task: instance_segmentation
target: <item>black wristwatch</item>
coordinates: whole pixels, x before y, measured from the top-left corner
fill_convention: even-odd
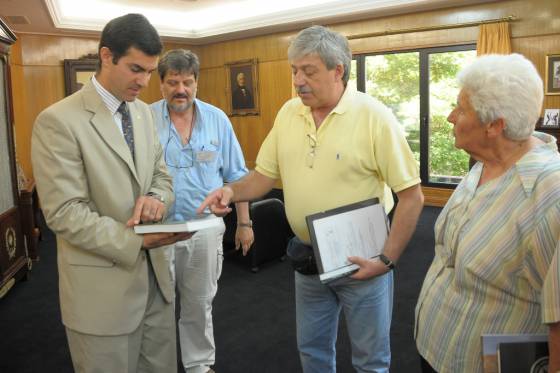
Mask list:
[[[148,196],[156,199],[163,203],[165,203],[165,202],[164,198],[160,195],[156,193],[152,192],[150,192],[146,194]]]
[[[395,264],[387,257],[383,254],[380,254],[378,257],[382,263],[383,262],[386,265],[389,270],[393,270],[395,268]]]

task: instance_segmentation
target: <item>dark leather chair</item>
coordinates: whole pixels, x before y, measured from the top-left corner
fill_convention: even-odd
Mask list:
[[[258,201],[252,202],[250,206],[250,215],[253,222],[253,228],[255,240],[245,260],[249,262],[251,269],[254,273],[258,272],[260,265],[266,262],[278,259],[283,260],[285,256],[286,247],[289,240],[294,235],[288,223],[285,213],[283,202],[277,198],[268,198]],[[235,211],[233,211],[224,218],[226,226],[226,231],[224,235],[224,250],[226,253],[234,249],[235,243],[235,238],[236,220]]]
[[[253,228],[255,237],[255,241],[248,255],[250,262],[252,271],[257,272],[261,263],[277,259],[284,260],[288,241],[293,237],[293,233],[288,223],[286,216],[283,202],[276,198],[270,198],[251,203],[250,214],[253,221]]]

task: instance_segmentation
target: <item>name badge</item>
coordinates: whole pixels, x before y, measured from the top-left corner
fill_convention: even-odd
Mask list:
[[[212,162],[216,159],[217,155],[217,152],[213,151],[197,151],[195,156],[197,162]]]

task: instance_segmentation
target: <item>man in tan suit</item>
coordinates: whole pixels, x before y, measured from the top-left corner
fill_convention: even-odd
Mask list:
[[[156,31],[143,15],[131,14],[111,20],[103,29],[99,46],[99,68],[92,80],[79,91],[44,110],[37,118],[32,135],[32,160],[37,187],[46,221],[57,237],[60,303],[75,372],[177,372],[174,308],[173,303],[174,290],[163,246],[189,238],[189,233],[136,235],[131,227],[135,224],[161,220],[173,201],[172,180],[165,167],[161,146],[155,133],[152,112],[146,104],[135,99],[156,67],[162,44]]]

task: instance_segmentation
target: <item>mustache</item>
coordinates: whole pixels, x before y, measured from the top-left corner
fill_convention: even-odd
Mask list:
[[[312,91],[313,90],[309,87],[307,86],[304,86],[300,87],[296,87],[296,91],[298,94],[301,93],[311,93]]]
[[[173,95],[173,98],[182,98],[187,99],[189,98],[186,94],[180,93]]]

